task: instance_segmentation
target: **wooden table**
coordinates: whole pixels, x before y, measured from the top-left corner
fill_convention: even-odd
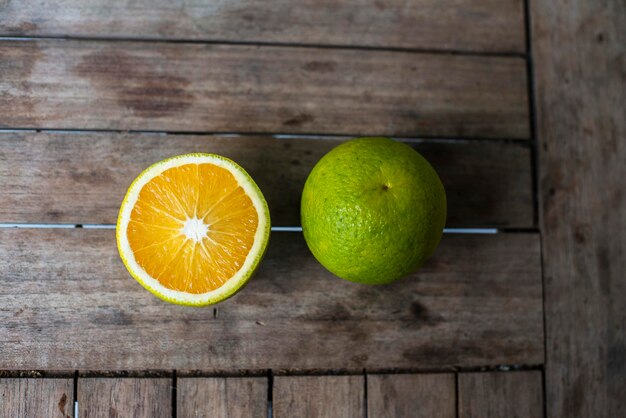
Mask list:
[[[0,281],[0,416],[266,417],[622,417],[626,390],[625,308],[625,90],[626,15],[622,1],[508,0],[272,0],[193,1],[189,0],[0,0]],[[130,278],[117,255],[112,227],[128,183],[147,165],[172,155],[195,151],[214,152],[236,159],[254,176],[269,201],[273,226],[299,226],[299,196],[309,170],[323,154],[346,139],[361,135],[386,135],[407,142],[431,161],[447,186],[450,227],[434,257],[413,276],[389,286],[366,287],[335,279],[312,258],[299,232],[273,232],[269,251],[257,275],[241,293],[213,308],[195,309],[170,305],[155,299]]]

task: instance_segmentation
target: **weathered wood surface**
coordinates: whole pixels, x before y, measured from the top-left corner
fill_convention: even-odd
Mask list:
[[[456,418],[456,399],[455,374],[407,374],[367,375],[367,391],[368,417],[375,418]]]
[[[0,41],[0,126],[25,128],[98,129],[173,131],[319,133],[356,135],[439,136],[507,138],[529,138],[525,63],[522,58],[292,47],[190,44],[150,42],[110,42],[58,40],[22,41]]]
[[[277,139],[267,136],[171,136],[104,133],[0,133],[0,223],[42,222],[84,224],[115,223],[121,202],[131,181],[150,164],[171,156],[191,152],[212,152],[232,158],[248,170],[260,187],[269,203],[273,225],[300,225],[300,197],[306,178],[315,163],[342,140],[297,138]],[[432,163],[441,176],[448,195],[448,226],[476,226],[533,227],[533,198],[529,148],[525,145],[504,143],[492,141],[454,142],[432,140],[409,143]]]
[[[164,378],[79,378],[78,383],[79,418],[95,418],[99,417],[120,418],[124,417],[143,418],[168,418],[172,416],[172,380]]]
[[[57,378],[0,378],[0,417],[35,417],[68,418],[73,417],[73,390],[74,386],[73,379]]]
[[[361,418],[365,416],[364,403],[364,376],[279,376],[274,378],[273,401],[273,417],[278,418],[300,417],[327,418],[343,417],[348,418]]]
[[[521,53],[525,52],[523,2],[519,0],[440,0],[436,2],[425,0],[351,0],[347,1],[289,0],[244,0],[209,2],[184,0],[173,3],[167,0],[153,1],[134,1],[131,6],[124,0],[91,0],[87,2],[79,0],[5,0],[0,3],[0,35],[29,35],[125,38],[189,39],[237,42],[265,42],[464,50],[484,52],[512,52]]]
[[[104,370],[148,369],[317,369],[334,368],[358,370],[366,369],[471,366],[490,364],[539,364],[543,362],[542,298],[538,234],[445,235],[435,257],[418,272],[394,284],[374,288],[336,279],[313,259],[300,233],[273,233],[268,252],[255,278],[237,295],[213,308],[197,309],[172,305],[154,298],[129,276],[118,257],[112,230],[63,229],[53,230],[0,228],[0,324],[0,369],[81,369]]]
[[[626,185],[626,5],[623,1],[561,0],[532,0],[531,7],[533,27],[532,36],[536,84],[537,132],[539,143],[539,173],[542,220],[547,346],[546,384],[548,416],[589,417],[605,418],[623,416],[626,392]]]
[[[268,378],[236,378],[178,378],[176,387],[177,397],[177,418],[247,418],[266,417],[268,406]]]
[[[543,399],[542,376],[541,371],[522,371],[520,372],[460,373],[458,377],[458,398],[459,418],[543,418]]]

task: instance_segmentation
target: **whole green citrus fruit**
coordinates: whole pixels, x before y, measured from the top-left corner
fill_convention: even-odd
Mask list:
[[[422,156],[406,144],[380,137],[355,139],[342,144],[330,151],[316,164],[305,183],[301,203],[301,219],[305,240],[316,259],[331,272],[344,279],[365,284],[384,284],[392,282],[415,270],[433,253],[441,238],[446,219],[446,197],[444,188],[435,170]]]

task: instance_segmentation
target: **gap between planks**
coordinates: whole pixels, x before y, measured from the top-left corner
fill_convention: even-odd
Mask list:
[[[370,375],[375,375],[431,374],[464,373],[490,373],[494,372],[503,373],[522,371],[544,371],[544,364],[516,364],[514,365],[490,365],[467,367],[417,368],[341,369],[280,370],[270,369],[246,370],[137,370],[87,370],[65,371],[43,370],[0,370],[0,379],[7,378],[30,378],[41,379],[72,378],[76,380],[86,378],[168,378],[174,377],[183,378],[209,377],[214,378],[220,378],[286,376],[357,376],[365,374]]]
[[[70,229],[74,228],[95,229],[116,229],[116,224],[48,224],[26,223],[0,223],[0,228],[37,229]],[[531,227],[529,228],[444,228],[443,234],[468,234],[489,235],[501,233],[539,233],[539,229]],[[271,227],[271,232],[302,232],[302,226],[275,226]]]
[[[466,50],[450,48],[421,48],[381,46],[352,45],[344,44],[327,44],[284,42],[242,41],[214,40],[202,40],[186,38],[174,39],[164,39],[141,37],[126,37],[68,36],[50,35],[22,36],[14,35],[12,36],[0,36],[0,41],[33,41],[44,40],[67,41],[106,42],[131,42],[177,44],[192,44],[215,45],[273,47],[291,47],[315,49],[348,50],[378,51],[389,52],[401,52],[421,54],[457,55],[468,56],[493,57],[508,57],[525,59],[529,56],[527,52],[503,51],[488,51]]]
[[[163,137],[168,136],[204,136],[220,138],[234,138],[254,136],[263,136],[286,140],[308,139],[319,140],[346,140],[365,136],[369,137],[386,136],[398,141],[412,143],[436,142],[449,143],[469,143],[473,144],[484,142],[517,144],[529,146],[531,143],[529,138],[489,137],[472,137],[444,135],[431,135],[425,134],[417,136],[402,136],[372,133],[364,135],[358,133],[336,134],[328,134],[321,132],[290,133],[286,132],[265,132],[261,131],[255,132],[225,131],[183,131],[161,130],[134,130],[112,129],[90,129],[84,128],[68,129],[16,127],[12,128],[0,128],[0,134],[7,133],[41,133],[77,135],[84,134],[100,134],[105,133]]]
[[[14,223],[0,223],[0,228],[10,228],[27,229],[31,228],[36,229],[70,229],[74,228],[95,229],[115,229],[117,225],[111,224],[58,224]],[[518,232],[522,233],[537,232],[533,229],[524,229],[514,230],[491,228],[444,228],[443,234],[495,234],[505,232]],[[302,226],[274,226],[270,228],[272,232],[302,232]]]

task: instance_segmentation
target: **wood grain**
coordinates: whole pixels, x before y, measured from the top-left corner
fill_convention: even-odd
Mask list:
[[[531,5],[536,86],[537,132],[539,143],[539,166],[541,221],[546,299],[547,357],[546,380],[548,416],[587,417],[609,418],[623,415],[626,390],[626,205],[625,181],[626,177],[626,4],[622,1],[595,2],[591,0],[557,1],[532,0]]]
[[[240,293],[213,308],[198,309],[172,305],[155,298],[128,275],[119,259],[112,230],[65,229],[5,229],[0,229],[0,296],[0,369],[90,369],[94,370],[169,369],[231,370],[236,369],[324,369],[377,370],[383,368],[476,366],[488,364],[538,364],[543,362],[542,295],[540,275],[539,238],[537,234],[445,235],[437,254],[417,273],[392,285],[374,287],[359,285],[335,278],[315,261],[299,233],[273,233],[267,254],[256,275]]]
[[[143,418],[170,418],[172,414],[171,410],[172,380],[163,378],[80,378],[78,382],[78,394],[79,416],[83,418],[99,417],[120,418],[124,417]]]
[[[121,38],[186,39],[239,42],[264,42],[466,50],[490,52],[525,52],[523,4],[521,0],[502,1],[496,0],[440,0],[436,2],[425,0],[350,0],[346,1],[288,0],[237,0],[225,2],[203,2],[184,0],[174,3],[165,0],[155,1],[136,1],[130,6],[123,0],[93,0],[86,2],[79,0],[14,0],[0,2],[0,35],[84,36]]]
[[[273,225],[300,225],[300,195],[306,179],[314,164],[327,152],[343,141],[336,139],[309,139],[305,138],[277,139],[267,136],[173,136],[103,133],[0,133],[0,223],[42,222],[84,224],[115,223],[121,202],[131,181],[144,169],[153,163],[174,155],[192,152],[212,152],[232,158],[244,167],[259,185],[269,203]],[[529,148],[525,145],[487,141],[463,142],[427,141],[409,143],[430,161],[439,173],[446,188],[448,197],[448,226],[466,226],[533,227],[533,197]]]
[[[365,416],[364,405],[364,376],[278,376],[274,378],[273,405],[273,417],[278,418],[296,417],[327,418],[341,417],[350,418],[361,418]]]
[[[73,407],[74,403],[73,394],[73,379],[51,378],[0,378],[0,417],[35,417],[68,418],[73,417]]]
[[[321,133],[327,134],[512,138],[529,138],[525,63],[522,58],[292,47],[145,42],[105,42],[56,40],[22,41],[5,40],[0,43],[0,107],[0,126],[25,128],[96,129],[167,131]]]
[[[254,418],[267,416],[268,400],[268,378],[179,378],[177,385],[177,418],[201,417],[208,418]]]
[[[395,374],[393,375],[367,375],[367,389],[368,417],[375,418],[456,418],[456,397],[455,374]]]
[[[519,372],[462,373],[458,374],[458,388],[459,418],[543,418],[543,399],[542,376],[540,371],[523,371]]]

